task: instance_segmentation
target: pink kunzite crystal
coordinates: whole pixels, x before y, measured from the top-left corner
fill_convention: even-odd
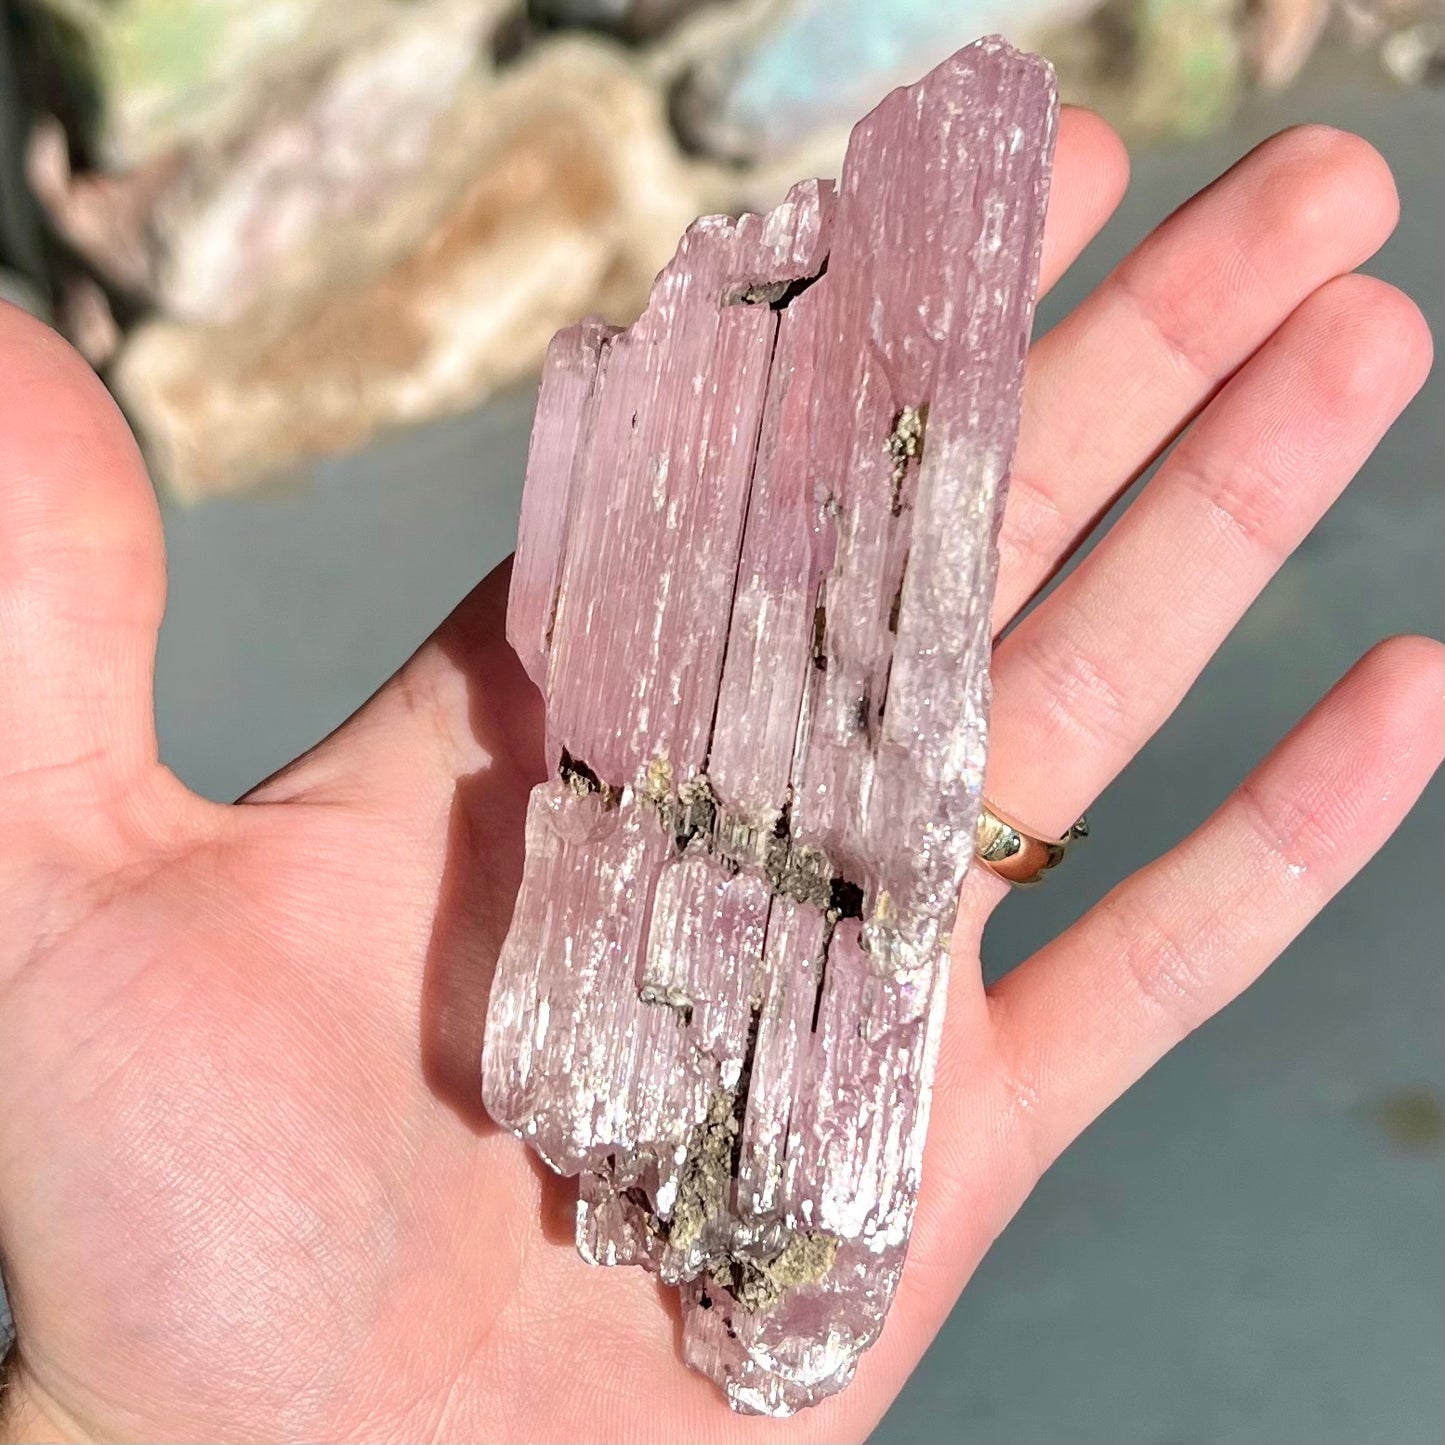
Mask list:
[[[483,1062],[486,1104],[558,1171],[580,1176],[577,1245],[594,1262],[643,1264],[682,1289],[686,1357],[743,1409],[782,1415],[840,1389],[880,1329],[902,1268],[917,1192],[958,886],[970,861],[981,790],[996,530],[1016,437],[1057,108],[1051,68],[993,38],[971,46],[881,104],[852,134],[840,184],[802,182],[771,214],[702,218],[688,230],[638,322],[621,333],[589,321],[559,334],[548,356],[529,462],[507,633],[546,699],[552,778],[532,794],[525,874],[493,986]]]

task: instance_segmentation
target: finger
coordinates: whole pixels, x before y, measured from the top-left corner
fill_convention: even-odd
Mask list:
[[[1119,886],[1081,920],[991,989],[998,1047],[1011,1094],[1029,1103],[1010,1112],[1034,1171],[1039,1173],[1084,1127],[1183,1037],[1247,988],[1388,838],[1420,794],[1442,754],[1442,648],[1422,638],[1397,638],[1369,652],[1213,816],[1184,842]]]
[[[1055,162],[1040,260],[1039,295],[1047,293],[1100,231],[1120,202],[1128,183],[1129,165],[1127,152],[1116,132],[1099,115],[1078,107],[1064,106],[1060,113]]]
[[[114,794],[156,757],[151,694],[154,652],[164,599],[163,543],[157,505],[135,443],[118,409],[87,364],[52,331],[17,309],[0,302],[0,785],[9,807],[41,788],[50,808],[92,801],[98,788]]]
[[[1388,168],[1376,152],[1359,138],[1313,125],[1287,132],[1265,143],[1171,217],[1136,249],[1087,301],[1034,346],[1030,357],[1020,444],[1000,539],[1000,577],[994,618],[1001,629],[1055,571],[1113,501],[1220,385],[1316,287],[1360,264],[1382,244],[1395,225],[1399,205]]]
[[[501,720],[508,711],[531,714],[536,696],[502,637],[507,578],[501,571],[482,583],[390,682],[331,737],[251,795],[258,802],[341,796],[427,824],[448,808],[455,778],[493,767],[500,752],[526,753],[527,719],[510,727]],[[1124,147],[1108,124],[1089,112],[1069,106],[1062,111],[1041,266],[1041,286],[1052,284],[1090,241],[1111,214],[1127,184],[1128,164]]]
[[[995,655],[988,793],[999,807],[1044,833],[1062,834],[1163,723],[1254,598],[1336,498],[1422,383],[1430,367],[1430,334],[1414,302],[1382,281],[1347,275],[1313,293],[1215,399],[1128,510],[1075,572],[998,645]]]

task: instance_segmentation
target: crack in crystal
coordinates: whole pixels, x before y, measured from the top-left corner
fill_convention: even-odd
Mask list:
[[[810,1034],[817,1034],[827,980],[827,970],[828,954],[833,938],[836,923],[831,923],[824,936],[817,960],[817,975],[809,1027]]]
[[[785,310],[796,298],[820,280],[827,270],[826,256],[816,273],[798,278],[752,283],[728,293],[723,300],[723,306],[744,305],[764,305],[775,311]]]
[[[761,1015],[761,999],[751,1010],[740,1075],[735,1088],[713,1092],[706,1115],[691,1133],[677,1179],[675,1198],[669,1215],[637,1184],[621,1190],[618,1197],[637,1211],[647,1232],[671,1248],[685,1252],[705,1243],[718,1225],[730,1222],[741,1165],[742,1142]],[[751,1315],[770,1311],[788,1290],[821,1281],[833,1267],[840,1240],[822,1231],[798,1230],[761,1247],[740,1240],[730,1228],[727,1243],[708,1249],[696,1272]],[[705,1284],[699,1295],[700,1308],[711,1309],[715,1302]]]
[[[813,639],[811,656],[814,667],[821,671],[826,671],[828,663],[825,647],[827,624],[827,615],[825,603],[821,600],[815,605],[813,624]]]
[[[694,849],[717,861],[732,874],[744,871],[763,876],[771,894],[816,908],[831,920],[864,916],[865,888],[836,867],[825,850],[793,839],[790,798],[770,822],[745,808],[731,808],[719,800],[704,772],[673,789],[673,767],[667,758],[652,759],[633,796],[653,809],[660,823],[671,833],[678,855]],[[562,748],[558,771],[559,778],[578,798],[595,794],[608,809],[619,806],[630,790],[601,779],[589,764]],[[643,1000],[680,1008],[673,999],[660,997]]]
[[[621,790],[604,783],[587,763],[574,757],[564,746],[561,751],[558,769],[559,778],[576,797],[597,795],[605,808],[615,806],[620,798]]]
[[[700,774],[679,788],[675,795],[644,794],[673,835],[679,853],[698,848],[730,871],[760,873],[773,896],[786,898],[818,909],[832,919],[863,916],[864,887],[838,870],[825,850],[796,840],[791,833],[791,814],[787,808],[770,821],[747,809],[730,807],[718,800],[705,774]]]
[[[887,625],[889,633],[897,636],[901,615],[904,584],[907,573],[907,554],[905,553],[897,585],[891,602]]]
[[[764,404],[759,407],[753,442],[753,461],[748,474],[743,511],[743,531],[739,538],[737,556],[734,562],[731,586],[729,594],[729,617],[735,607],[745,547],[747,514],[751,506],[756,478],[758,446],[767,415],[766,396],[770,393],[781,323],[775,318],[768,339],[767,354],[763,370],[763,386]],[[704,755],[704,770],[711,758],[721,697],[721,687],[714,698],[708,725],[707,743]],[[718,664],[719,680],[726,665],[727,643],[726,638]]]

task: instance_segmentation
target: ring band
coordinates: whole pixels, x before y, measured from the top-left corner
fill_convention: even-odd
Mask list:
[[[976,855],[983,864],[1000,877],[1017,886],[1027,885],[1038,881],[1061,862],[1073,840],[1088,836],[1087,818],[1082,817],[1059,839],[1046,839],[1035,836],[1000,813],[985,799],[981,808],[976,835]]]

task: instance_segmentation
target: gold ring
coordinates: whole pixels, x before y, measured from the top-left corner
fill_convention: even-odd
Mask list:
[[[1046,839],[1035,836],[997,811],[985,799],[980,812],[976,836],[976,854],[980,861],[993,872],[1010,883],[1019,886],[1035,883],[1061,862],[1073,840],[1088,836],[1087,818],[1081,817],[1060,839]]]

